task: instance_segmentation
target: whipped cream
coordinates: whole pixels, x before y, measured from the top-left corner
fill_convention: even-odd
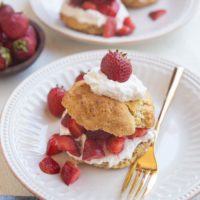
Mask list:
[[[126,82],[122,82],[122,83],[108,79],[106,75],[105,74],[101,72],[99,68],[94,68],[85,75],[84,78],[85,82],[89,85],[92,91],[96,94],[101,96],[102,95],[115,99],[119,101],[124,102],[138,99],[143,98],[145,94],[147,89],[139,79],[133,74],[130,77]]]
[[[155,133],[153,129],[150,129],[146,135],[145,136],[132,139],[126,139],[125,142],[123,151],[118,154],[112,154],[108,152],[106,148],[104,148],[105,156],[105,157],[97,159],[93,159],[89,161],[84,161],[85,163],[92,164],[97,164],[99,165],[103,163],[108,163],[109,167],[111,167],[118,164],[119,162],[124,160],[125,159],[131,159],[133,153],[139,144],[146,142],[153,142],[153,141],[155,137]],[[66,128],[61,124],[60,127],[60,134],[63,135],[68,135],[70,134],[68,129]],[[77,157],[69,153],[71,157],[72,157],[77,160],[81,161],[82,159],[82,155],[81,157]],[[81,153],[83,150],[84,144],[82,144],[82,146]],[[80,139],[82,140],[81,136]]]
[[[70,0],[66,0],[63,5],[61,9],[61,13],[67,16],[75,18],[75,19],[81,23],[85,23],[93,25],[96,25],[97,27],[101,27],[106,23],[107,17],[107,16],[103,14],[96,10],[92,10],[92,9],[85,10],[79,7],[75,7],[69,4]],[[125,7],[121,2],[120,0],[117,0],[119,4],[119,10],[116,16],[117,28],[118,29],[119,29],[123,26],[123,22],[125,18],[129,15],[128,12]]]

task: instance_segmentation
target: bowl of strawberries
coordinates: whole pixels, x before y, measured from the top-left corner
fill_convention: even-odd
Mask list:
[[[13,74],[23,70],[32,65],[41,53],[44,47],[45,40],[45,36],[43,30],[35,22],[31,20],[25,15],[21,12],[15,12],[11,6],[7,4],[1,4],[0,7],[0,76]]]

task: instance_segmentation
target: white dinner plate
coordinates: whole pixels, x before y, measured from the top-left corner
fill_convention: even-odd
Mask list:
[[[107,39],[100,36],[96,36],[90,35],[72,30],[63,25],[59,18],[59,11],[62,4],[64,0],[51,0],[51,2],[44,0],[30,0],[31,4],[34,11],[41,21],[49,27],[71,38],[82,41],[87,42],[99,44],[109,45],[120,44],[127,44],[141,42],[162,36],[186,24],[189,19],[191,19],[192,15],[198,7],[199,1],[197,0],[158,0],[158,3],[144,8],[138,9],[129,9],[130,16],[131,16],[137,27],[134,33],[129,36],[119,37],[115,37]],[[167,9],[167,14],[157,21],[152,21],[148,16],[149,12],[159,9]]]
[[[68,90],[73,83],[75,78],[81,70],[87,70],[100,64],[101,58],[105,55],[106,51],[102,50],[83,53],[69,56],[50,64],[33,74],[19,85],[9,99],[3,111],[1,125],[1,142],[6,159],[12,170],[18,179],[30,190],[36,195],[44,199],[53,200],[64,200],[68,199],[73,200],[118,200],[121,186],[128,169],[112,170],[106,170],[88,166],[81,166],[81,176],[79,180],[68,188],[62,181],[59,175],[48,175],[44,173],[39,169],[38,164],[44,157],[47,142],[49,137],[54,133],[59,131],[59,121],[50,115],[46,107],[46,99],[49,90],[57,84],[62,85]],[[190,198],[200,192],[200,95],[200,82],[198,78],[186,70],[184,74],[174,100],[166,117],[160,133],[156,152],[159,170],[157,181],[153,189],[145,199],[150,200],[185,200]],[[138,54],[133,52],[128,52],[128,56],[133,64],[134,68],[134,72],[144,83],[148,88],[154,100],[157,114],[160,110],[164,98],[172,75],[173,69],[177,65],[169,61],[145,55]],[[62,163],[66,162],[67,157],[64,153],[56,157]]]

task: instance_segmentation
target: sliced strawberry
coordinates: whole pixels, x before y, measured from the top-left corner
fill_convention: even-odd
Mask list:
[[[135,28],[135,25],[130,17],[126,17],[124,20],[124,25],[127,26],[132,30],[136,29]]]
[[[69,121],[69,123],[68,127],[71,134],[76,138],[80,137],[82,135],[84,128],[77,124],[75,120],[71,118]]]
[[[85,134],[90,138],[96,140],[106,140],[109,136],[110,138],[110,134],[102,130],[99,130],[95,131],[86,131]]]
[[[108,138],[106,145],[108,151],[114,154],[118,154],[124,149],[124,145],[125,139],[124,137],[118,137],[112,136]]]
[[[70,118],[71,118],[69,114],[67,114],[62,118],[61,123],[65,128],[68,128]]]
[[[75,156],[79,157],[81,155],[79,146],[78,145],[71,136],[67,135],[62,135],[58,137],[58,149],[61,151],[66,151]]]
[[[153,20],[157,20],[158,19],[167,13],[167,11],[163,9],[159,9],[161,10],[157,10],[149,13],[149,17]]]
[[[95,10],[97,10],[97,6],[93,3],[89,1],[85,1],[82,5],[81,7],[86,10],[90,9]]]
[[[133,31],[129,26],[125,26],[124,24],[124,26],[116,31],[116,35],[119,36],[123,36],[131,34]]]
[[[69,161],[67,161],[64,165],[61,171],[61,177],[63,181],[64,181],[66,185],[69,185],[75,182],[80,176],[80,169],[73,163]]]
[[[68,115],[65,115],[61,122],[64,127],[68,128],[70,132],[73,137],[77,138],[81,136],[84,130],[84,128],[76,123],[77,122],[73,119],[67,114]]]
[[[135,133],[132,135],[126,137],[129,139],[133,139],[137,137],[141,137],[147,134],[148,133],[148,129],[144,128],[136,128]]]
[[[49,140],[47,146],[47,147],[46,155],[50,155],[49,156],[57,154],[61,152],[62,151],[58,149],[58,139],[60,136],[58,133],[53,135],[52,136]]]
[[[95,141],[95,140],[88,138],[87,138],[84,145],[83,156],[83,160],[85,160],[89,161],[93,159],[97,159],[101,158],[105,156],[105,154],[101,146],[96,142]]]
[[[83,80],[84,80],[84,75],[86,74],[82,72],[76,77],[75,82],[77,82]]]
[[[105,26],[104,24],[103,33],[103,37],[108,38],[109,38],[115,35],[116,29],[116,22],[114,18],[108,17]]]
[[[47,157],[43,159],[39,164],[40,169],[45,173],[50,174],[56,174],[60,172],[60,167],[58,163],[50,157]]]
[[[105,2],[98,4],[98,10],[105,15],[112,17],[115,17],[116,16],[119,9],[119,5],[117,1],[113,1],[109,2],[105,3]]]

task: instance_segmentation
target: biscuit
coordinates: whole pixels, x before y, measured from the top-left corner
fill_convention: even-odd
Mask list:
[[[66,15],[62,13],[60,13],[60,18],[66,26],[67,26],[72,29],[82,32],[94,35],[102,35],[103,31],[103,27],[104,26],[100,27],[93,25],[85,23],[82,23],[77,20],[74,18]]]
[[[154,124],[154,108],[153,103],[151,99],[148,95],[143,99],[135,101],[127,102],[121,102],[110,98],[105,96],[100,96],[95,94],[91,91],[90,86],[85,83],[85,81],[80,81],[75,83],[73,87],[66,93],[62,101],[63,106],[66,108],[70,116],[76,120],[78,124],[79,124],[88,130],[94,131],[99,129],[119,137],[122,136],[132,135],[135,131],[135,128],[151,128]]]

